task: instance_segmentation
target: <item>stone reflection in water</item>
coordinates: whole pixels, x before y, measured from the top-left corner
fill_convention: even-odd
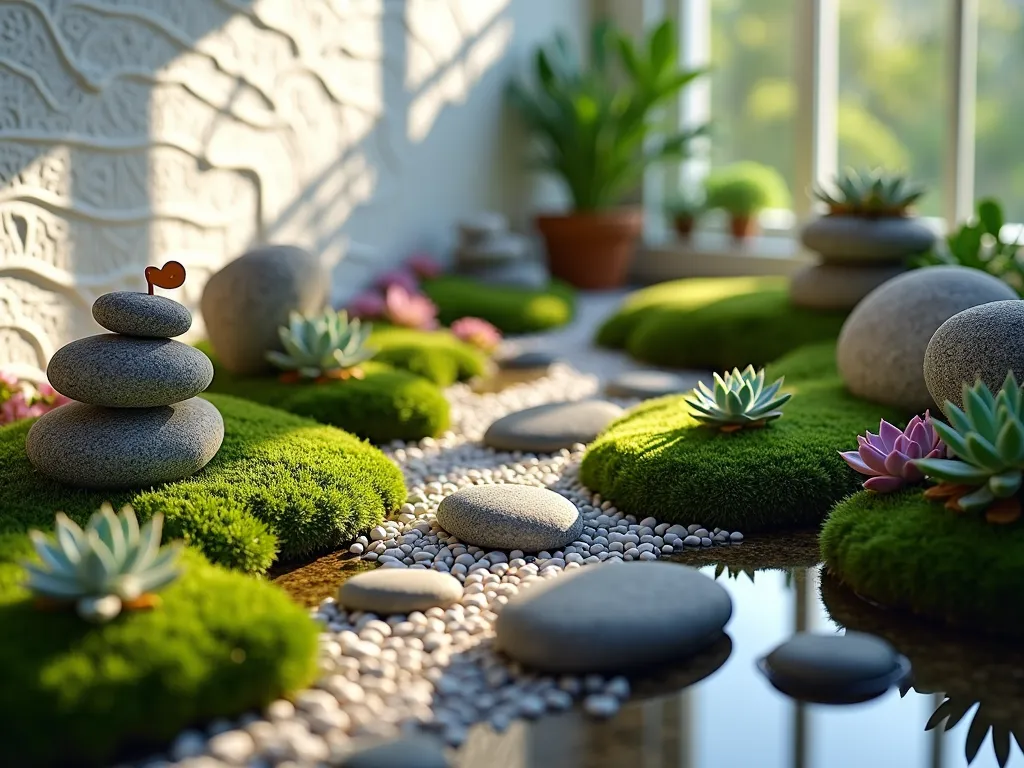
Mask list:
[[[865,603],[829,576],[821,577],[821,599],[831,619],[846,629],[868,632],[884,638],[910,659],[913,669],[912,689],[922,694],[935,693],[936,709],[924,726],[925,730],[950,731],[961,723],[969,723],[964,744],[964,756],[969,764],[975,759],[989,734],[997,763],[1004,767],[1010,758],[1014,741],[1024,753],[1024,650],[1006,643],[967,635],[913,620]]]

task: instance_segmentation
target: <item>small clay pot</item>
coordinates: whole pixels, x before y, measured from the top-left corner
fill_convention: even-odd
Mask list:
[[[642,231],[643,210],[635,207],[608,211],[537,216],[536,223],[546,245],[549,270],[553,276],[581,289],[599,290],[619,287],[625,283],[629,267]]]
[[[730,219],[730,230],[733,238],[738,241],[744,241],[758,234],[759,228],[757,217],[754,215],[732,215]]]

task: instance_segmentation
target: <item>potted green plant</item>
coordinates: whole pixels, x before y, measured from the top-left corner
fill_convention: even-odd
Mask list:
[[[684,240],[689,239],[700,215],[704,211],[705,201],[703,193],[681,192],[669,201],[666,207],[666,213],[672,222],[673,227],[679,237]]]
[[[580,288],[601,289],[622,285],[644,222],[640,208],[622,206],[623,201],[640,187],[644,170],[652,163],[684,155],[690,141],[701,129],[661,133],[657,120],[659,110],[703,71],[681,69],[674,26],[667,20],[648,33],[639,45],[606,22],[597,23],[592,31],[589,57],[583,63],[563,34],[556,35],[553,43],[535,52],[533,86],[514,81],[509,87],[509,98],[539,141],[539,166],[561,178],[568,190],[573,204],[570,213],[537,216],[536,224],[545,242],[551,274]]]
[[[913,206],[926,192],[925,188],[908,180],[904,175],[892,174],[879,170],[860,172],[850,169],[836,176],[830,190],[819,185],[813,188],[812,194],[827,206],[827,213],[806,226],[800,236],[804,245],[822,256],[823,261],[830,264],[901,263],[908,257],[929,251],[935,243],[935,234],[914,215]]]
[[[759,232],[758,213],[767,208],[788,208],[792,202],[784,180],[775,169],[752,161],[743,161],[711,171],[705,180],[706,208],[711,209],[721,209],[729,215],[731,233],[736,240],[743,241]]]

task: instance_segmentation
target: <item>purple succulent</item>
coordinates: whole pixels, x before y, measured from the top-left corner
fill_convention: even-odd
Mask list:
[[[859,473],[868,476],[868,480],[862,484],[865,489],[881,493],[890,493],[908,484],[918,483],[924,480],[924,474],[914,465],[913,460],[928,458],[945,458],[946,447],[933,428],[930,413],[926,411],[924,417],[915,416],[904,431],[882,419],[878,435],[867,432],[864,436],[858,435],[858,450],[839,453],[849,466]]]
[[[385,300],[386,310],[385,319],[395,325],[424,330],[435,330],[438,326],[437,316],[438,308],[434,303],[424,295],[415,292],[411,292],[398,285],[392,285],[387,289]]]
[[[350,316],[365,319],[373,319],[378,318],[384,315],[386,310],[386,305],[384,297],[376,291],[370,290],[361,293],[354,297],[346,308]]]

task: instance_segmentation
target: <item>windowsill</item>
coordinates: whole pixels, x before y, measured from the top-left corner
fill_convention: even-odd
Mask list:
[[[635,260],[631,273],[632,279],[643,284],[688,277],[759,275],[788,275],[815,261],[812,255],[803,250],[798,240],[788,234],[765,233],[741,242],[736,241],[724,232],[697,231],[687,240],[671,238],[649,240]]]

